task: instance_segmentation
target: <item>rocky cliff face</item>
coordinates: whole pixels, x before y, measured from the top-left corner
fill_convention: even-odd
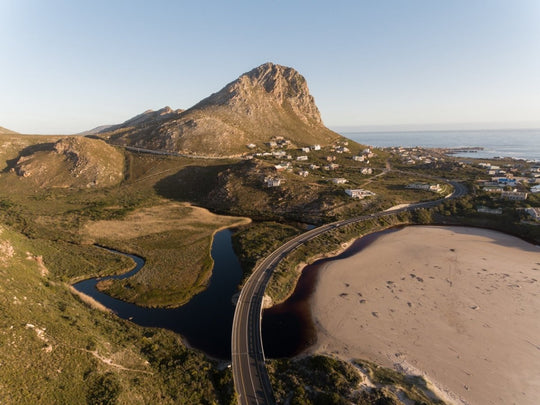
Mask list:
[[[307,124],[315,126],[322,125],[322,122],[319,111],[315,104],[314,99],[310,94],[305,78],[292,68],[270,63],[266,63],[244,74],[218,92],[203,100],[195,106],[193,110],[215,107],[227,107],[239,114],[245,113],[248,117],[259,114],[261,119],[271,109],[291,109],[298,119]]]
[[[24,177],[42,187],[78,188],[103,187],[117,184],[123,179],[124,159],[123,154],[111,146],[99,140],[89,139],[82,137],[65,137],[52,144],[39,144],[29,148],[26,152],[20,156],[12,170],[18,175]]]
[[[184,112],[172,114],[161,120],[140,124],[137,117],[126,122],[124,127],[110,130],[104,135],[110,142],[144,148],[174,151],[188,154],[212,156],[238,155],[247,152],[246,144],[253,143],[259,146],[277,136],[285,137],[297,145],[328,144],[340,136],[323,126],[318,108],[309,92],[305,78],[294,69],[270,63],[266,63],[240,76],[239,78]]]

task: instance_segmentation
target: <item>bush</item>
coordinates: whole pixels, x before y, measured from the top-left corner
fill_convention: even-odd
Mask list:
[[[117,403],[118,396],[120,395],[121,387],[117,375],[111,372],[104,373],[106,374],[91,377],[91,380],[88,386],[88,391],[86,396],[86,400],[89,405],[112,405]]]

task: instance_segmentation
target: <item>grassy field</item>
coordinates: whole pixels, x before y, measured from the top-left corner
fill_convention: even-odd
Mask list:
[[[121,251],[139,254],[147,260],[142,270],[127,280],[110,280],[98,284],[98,288],[115,297],[144,306],[164,306],[171,307],[178,306],[186,302],[195,294],[203,290],[211,274],[213,263],[210,252],[213,235],[218,229],[248,224],[249,219],[215,215],[204,209],[181,203],[164,202],[159,205],[134,211],[121,220],[96,221],[86,224],[82,231],[84,240],[114,248]]]

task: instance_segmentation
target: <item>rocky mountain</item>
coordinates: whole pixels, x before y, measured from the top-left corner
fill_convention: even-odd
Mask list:
[[[74,136],[72,137],[64,137],[53,143],[42,143],[31,146],[23,150],[11,169],[16,174],[33,182],[41,187],[79,188],[104,187],[117,184],[123,179],[124,167],[124,156],[120,151],[100,140]]]
[[[17,134],[17,132],[13,131],[10,130],[3,127],[0,127],[0,134]]]
[[[266,63],[242,75],[218,92],[211,95],[186,111],[181,112],[169,110],[158,119],[146,120],[148,112],[127,121],[120,126],[109,128],[100,136],[112,143],[151,149],[173,151],[187,154],[211,156],[227,156],[243,154],[247,151],[246,144],[254,144],[260,146],[276,137],[283,137],[291,141],[293,145],[302,146],[314,144],[326,145],[341,137],[323,125],[318,108],[309,92],[305,78],[292,68],[270,63]]]

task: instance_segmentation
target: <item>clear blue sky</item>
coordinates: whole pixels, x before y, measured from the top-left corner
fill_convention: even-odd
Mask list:
[[[331,128],[354,127],[396,128],[466,126],[540,127],[540,0],[467,0],[271,1],[154,1],[0,0],[0,126],[24,133],[76,133],[99,125],[121,122],[145,110],[164,107],[187,108],[259,64],[269,61],[293,67],[305,76],[325,123]]]

